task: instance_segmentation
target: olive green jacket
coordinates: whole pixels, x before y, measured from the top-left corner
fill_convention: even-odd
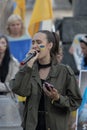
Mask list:
[[[71,111],[75,110],[80,106],[81,102],[81,96],[79,88],[73,72],[69,66],[68,67],[66,66],[53,61],[52,64],[51,69],[47,78],[46,77],[46,81],[54,85],[54,86],[58,91],[60,94],[60,101],[54,101],[54,103],[52,105],[51,99],[45,95],[45,100],[46,120],[46,124],[47,130],[48,130],[49,127],[49,130],[67,130],[68,119]],[[10,84],[13,89],[13,92],[22,96],[26,96],[27,98],[25,107],[24,116],[23,126],[25,129],[26,130],[35,130],[37,124],[38,114],[38,108],[40,100],[41,95],[42,87],[41,81],[39,76],[37,64],[36,64],[32,67],[34,68],[30,68],[26,66],[25,66],[22,68],[20,70],[16,75],[14,80],[11,80]]]

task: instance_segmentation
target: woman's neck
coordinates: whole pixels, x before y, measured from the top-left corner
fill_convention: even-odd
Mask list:
[[[17,38],[21,37],[21,34],[10,34],[10,37]]]
[[[39,59],[38,62],[43,65],[48,64],[51,62],[51,57],[46,57],[48,58]]]

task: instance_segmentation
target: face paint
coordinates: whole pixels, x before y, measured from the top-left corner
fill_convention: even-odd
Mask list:
[[[44,45],[40,45],[40,49],[42,50],[46,48],[45,47]]]

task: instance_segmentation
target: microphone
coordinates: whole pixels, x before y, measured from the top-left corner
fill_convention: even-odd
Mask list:
[[[26,64],[29,60],[35,56],[36,56],[36,52],[32,53],[29,53],[27,57],[25,58],[24,59],[20,64],[22,65]]]

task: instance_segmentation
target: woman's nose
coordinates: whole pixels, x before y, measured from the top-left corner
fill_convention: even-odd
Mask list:
[[[38,43],[36,41],[33,46],[33,47],[37,48],[38,47]]]

